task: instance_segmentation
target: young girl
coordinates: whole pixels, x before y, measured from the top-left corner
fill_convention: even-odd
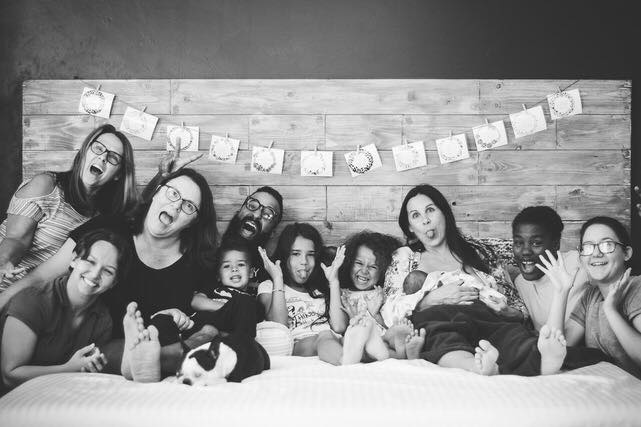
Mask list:
[[[102,229],[85,234],[79,239],[74,251],[74,257],[70,264],[70,272],[39,288],[26,288],[14,296],[3,310],[0,317],[1,347],[0,363],[3,384],[12,388],[32,378],[46,374],[64,372],[100,372],[108,361],[99,348],[109,341],[112,331],[112,321],[107,308],[99,301],[99,296],[114,286],[125,267],[130,252],[129,245],[118,234]]]
[[[263,248],[258,248],[266,269],[272,279],[262,282],[258,288],[258,299],[265,309],[265,320],[276,322],[288,327],[294,340],[292,355],[303,356],[314,356],[324,351],[324,346],[331,343],[332,332],[341,333],[347,328],[347,321],[342,312],[340,301],[340,290],[337,278],[337,262],[342,260],[343,254],[339,251],[333,264],[328,267],[321,265],[320,258],[323,245],[320,233],[312,226],[305,223],[295,223],[285,227],[280,236],[275,253],[276,262],[271,262]],[[333,277],[328,286],[327,277]]]
[[[252,337],[256,335],[257,312],[259,307],[254,296],[248,290],[249,283],[253,264],[252,251],[246,240],[239,237],[235,238],[230,237],[223,240],[219,249],[216,263],[217,279],[217,285],[206,294],[201,292],[195,293],[190,306],[198,312],[191,318],[196,326],[194,330],[199,330],[201,325],[209,324],[224,332],[234,332]]]

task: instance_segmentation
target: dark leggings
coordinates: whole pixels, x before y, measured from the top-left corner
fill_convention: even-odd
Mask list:
[[[226,332],[252,337],[256,337],[256,329],[258,304],[255,298],[251,296],[239,294],[234,294],[232,298],[228,301],[217,311],[204,311],[198,312],[191,317],[194,322],[194,326],[188,330],[182,332],[178,329],[170,315],[158,315],[151,319],[150,324],[154,325],[159,331],[159,339],[161,346],[175,343],[180,341],[181,336],[184,339],[201,330],[203,326],[208,325],[216,327],[219,331]]]
[[[470,305],[437,305],[413,313],[411,320],[416,328],[426,328],[426,340],[420,357],[435,364],[447,353],[454,351],[463,351],[474,353],[480,339],[488,340],[499,352],[498,364],[500,373],[527,376],[540,375],[541,356],[537,346],[538,334],[517,321],[511,321],[502,317],[480,302],[476,302]],[[582,347],[568,347],[564,365],[565,369],[573,369],[602,361],[609,360],[600,350]]]

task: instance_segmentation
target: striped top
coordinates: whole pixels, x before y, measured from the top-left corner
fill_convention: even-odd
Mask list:
[[[24,216],[33,219],[37,224],[30,249],[24,255],[17,267],[18,268],[26,267],[26,271],[17,275],[14,279],[9,280],[5,278],[0,285],[0,292],[4,291],[9,286],[37,266],[54,255],[67,239],[70,232],[88,220],[89,218],[79,213],[65,200],[63,191],[59,186],[55,186],[51,193],[43,196],[24,198],[19,198],[14,194],[8,207],[7,214]],[[0,226],[0,242],[6,237],[6,219]],[[20,189],[30,181],[24,181],[19,188]]]

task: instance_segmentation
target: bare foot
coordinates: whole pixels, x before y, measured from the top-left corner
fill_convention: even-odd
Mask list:
[[[549,375],[559,373],[567,352],[566,347],[567,344],[564,336],[560,330],[551,328],[547,325],[543,325],[540,332],[537,344],[538,349],[541,355],[541,375]]]
[[[390,353],[388,348],[381,335],[380,329],[375,326],[373,326],[370,331],[370,335],[365,345],[365,351],[368,356],[377,361],[388,359],[390,357]]]
[[[475,372],[481,375],[486,375],[486,376],[499,374],[498,366],[496,362],[498,358],[499,354],[498,350],[487,340],[480,340],[478,347],[476,347],[474,356],[475,360]]]
[[[152,325],[142,331],[139,336],[139,340],[129,352],[129,360],[133,381],[147,383],[160,381],[161,377],[160,352],[161,348],[158,338],[158,331],[156,327]]]
[[[405,346],[406,356],[408,360],[417,359],[419,358],[419,355],[424,345],[426,336],[426,331],[423,327],[419,330],[415,330],[409,335],[406,338]]]
[[[405,346],[406,338],[414,331],[414,327],[410,320],[406,318],[402,318],[395,321],[391,327],[387,329],[383,337],[386,343],[387,342],[389,346],[393,347],[399,357],[403,357],[406,353]]]
[[[360,362],[363,356],[365,344],[369,337],[372,328],[372,324],[371,320],[362,316],[356,316],[350,320],[350,325],[345,332],[343,342],[343,353],[341,361],[342,365],[354,364]]]
[[[139,310],[137,310],[137,303],[131,301],[127,306],[125,315],[123,319],[123,325],[125,340],[121,365],[121,374],[127,379],[132,380],[133,378],[129,364],[129,352],[138,342],[139,338],[138,338],[144,329],[144,324]]]

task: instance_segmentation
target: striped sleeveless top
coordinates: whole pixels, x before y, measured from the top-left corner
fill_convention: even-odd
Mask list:
[[[32,243],[30,248],[24,255],[17,268],[26,267],[26,271],[17,275],[13,280],[5,279],[0,285],[0,293],[37,266],[54,255],[67,239],[70,232],[91,218],[79,214],[65,199],[62,189],[56,185],[50,194],[29,198],[19,198],[14,194],[8,207],[7,214],[24,216],[33,219],[37,224]],[[6,237],[6,219],[0,226],[0,242]],[[28,180],[21,184],[18,190],[29,182]]]

